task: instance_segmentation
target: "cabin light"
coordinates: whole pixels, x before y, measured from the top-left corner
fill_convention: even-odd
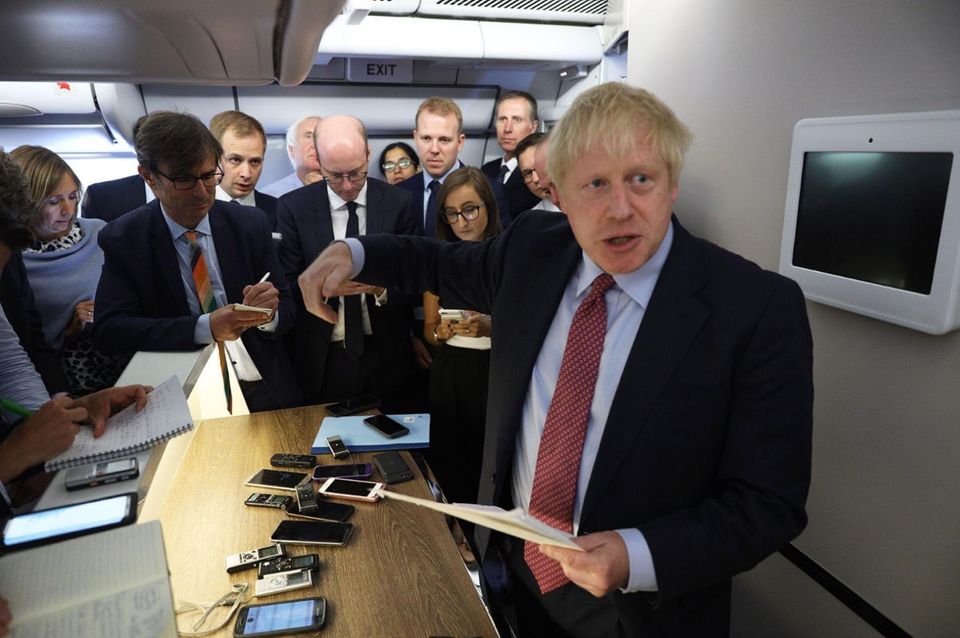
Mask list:
[[[588,73],[585,65],[574,65],[562,69],[559,73],[561,79],[577,79],[586,77]]]

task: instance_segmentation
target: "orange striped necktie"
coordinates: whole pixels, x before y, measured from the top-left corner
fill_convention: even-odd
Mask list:
[[[191,249],[190,264],[197,295],[202,313],[207,314],[212,312],[218,308],[204,254],[198,243],[198,231],[192,230],[184,233],[188,240]],[[232,395],[229,374],[227,367],[224,343],[218,340],[217,345],[226,402],[228,412],[232,414]]]

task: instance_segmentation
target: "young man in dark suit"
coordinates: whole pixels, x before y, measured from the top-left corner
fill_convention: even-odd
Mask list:
[[[503,152],[503,157],[484,164],[481,169],[491,182],[503,191],[508,205],[510,219],[515,219],[519,214],[536,206],[541,201],[529,191],[518,169],[517,144],[529,135],[537,131],[539,124],[536,99],[525,91],[508,91],[502,95],[497,103],[495,111],[495,122],[497,141]]]
[[[306,312],[300,312],[290,339],[291,351],[307,403],[322,403],[370,393],[380,397],[384,409],[400,409],[404,404],[405,387],[413,371],[414,363],[410,330],[413,298],[380,288],[347,282],[334,296],[339,319],[332,325]],[[324,118],[317,126],[314,137],[324,181],[304,187],[281,197],[278,203],[278,222],[281,235],[280,260],[289,283],[295,288],[297,277],[330,242],[349,236],[380,234],[416,234],[417,225],[410,195],[405,191],[368,177],[369,151],[364,125],[354,117],[340,115]]]
[[[235,366],[243,395],[252,412],[299,405],[300,393],[280,337],[293,326],[296,308],[281,272],[266,216],[215,199],[215,189],[223,175],[217,163],[223,150],[208,129],[194,117],[170,112],[153,112],[141,125],[136,141],[140,174],[158,198],[112,223],[97,237],[105,259],[97,294],[98,307],[94,327],[94,339],[102,352],[134,352],[140,350],[191,350],[216,341],[224,343]],[[234,310],[235,302],[267,309],[269,313]]]
[[[412,290],[428,289],[494,316],[488,415],[479,503],[521,508],[576,537],[582,551],[535,545],[479,529],[477,541],[489,587],[503,591],[516,609],[521,636],[726,636],[729,632],[731,580],[794,538],[806,525],[805,501],[810,479],[812,416],[812,342],[802,293],[795,283],[689,234],[671,214],[690,133],[666,105],[646,91],[611,82],[581,93],[551,135],[549,167],[565,214],[527,212],[505,233],[482,244],[443,244],[420,238],[369,237],[333,244],[300,279],[307,310],[330,318],[322,297],[346,278]]]
[[[234,201],[244,206],[258,208],[266,214],[272,229],[276,232],[276,198],[255,189],[262,172],[267,139],[262,125],[254,118],[242,112],[232,110],[219,113],[210,120],[210,130],[224,149],[220,164],[224,174],[223,180],[215,191],[217,199],[223,201]]]

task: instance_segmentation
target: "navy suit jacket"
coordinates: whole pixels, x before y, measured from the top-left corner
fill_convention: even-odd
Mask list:
[[[499,175],[501,164],[501,158],[485,163],[481,169],[493,186],[503,192],[509,211],[509,217],[512,221],[523,212],[531,209],[542,200],[529,191],[523,180],[519,167],[515,168],[505,184],[500,184]]]
[[[273,196],[254,190],[256,207],[266,213],[272,231],[277,231],[277,217],[276,212],[277,202],[277,198]]]
[[[82,216],[86,218],[98,218],[109,222],[132,210],[143,206],[146,202],[145,182],[139,174],[131,176],[90,185],[87,189],[83,199],[82,208]]]
[[[298,305],[297,322],[290,336],[291,352],[307,403],[319,402],[332,325],[305,311],[297,280],[299,275],[334,239],[326,182],[318,182],[282,195],[278,202],[277,211],[279,231],[282,235],[280,246],[280,263]],[[401,387],[413,371],[414,360],[410,337],[413,307],[419,299],[390,290],[386,305],[377,307],[371,295],[365,297],[374,338],[381,356],[380,380],[387,388],[396,389]],[[415,234],[418,229],[409,195],[405,191],[368,177],[366,197],[366,234]]]
[[[155,200],[108,225],[97,237],[105,259],[97,294],[97,309],[94,326],[94,341],[104,353],[134,352],[142,350],[168,351],[192,350],[203,346],[193,341],[197,317],[190,312],[170,231],[164,220],[159,201]],[[275,399],[286,408],[300,404],[300,392],[280,337],[293,327],[296,308],[281,270],[266,217],[251,214],[228,202],[215,201],[208,214],[220,272],[228,303],[242,303],[244,286],[257,282],[266,271],[271,273],[270,280],[280,293],[278,329],[273,333],[248,328],[241,339]]]
[[[418,173],[394,185],[405,190],[411,194],[417,225],[416,235],[425,236],[424,219],[424,173]],[[502,185],[496,180],[488,179],[494,194],[502,227],[506,228],[510,222],[509,206]],[[459,162],[458,168],[464,167],[463,162]],[[444,223],[438,219],[436,223]]]
[[[647,540],[655,567],[659,594],[613,592],[607,597],[629,636],[715,636],[728,634],[731,579],[793,539],[806,525],[805,503],[810,477],[812,416],[812,342],[802,294],[795,283],[687,233],[674,218],[674,242],[633,343],[618,344],[631,350],[612,404],[582,506],[579,534],[638,527]],[[478,502],[510,506],[514,451],[533,369],[563,292],[583,255],[565,216],[534,211],[522,215],[506,233],[485,242],[442,243],[421,238],[361,237],[367,257],[360,278],[373,284],[436,291],[455,307],[469,307],[493,316],[486,436]],[[480,528],[477,539],[482,558],[491,559],[490,531]]]

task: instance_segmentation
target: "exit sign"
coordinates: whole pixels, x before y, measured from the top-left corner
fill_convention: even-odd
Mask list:
[[[392,83],[411,83],[413,79],[413,60],[396,60],[349,58],[347,75],[349,80],[357,82]]]

